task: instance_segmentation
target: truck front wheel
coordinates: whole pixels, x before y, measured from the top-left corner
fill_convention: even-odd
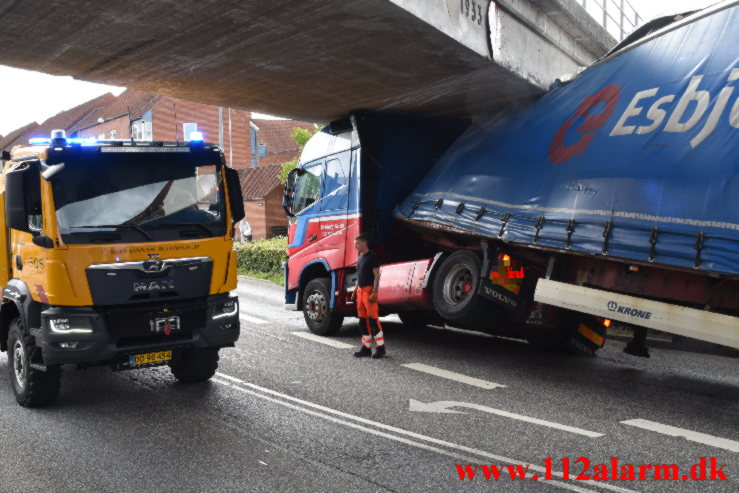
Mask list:
[[[202,382],[208,380],[215,375],[219,362],[218,348],[204,348],[200,349],[192,349],[188,351],[177,355],[169,364],[171,372],[178,381],[185,383],[191,383]]]
[[[24,407],[36,407],[51,404],[57,399],[60,390],[61,370],[60,365],[47,366],[46,371],[35,369],[30,366],[30,359],[35,349],[34,341],[30,336],[26,335],[20,318],[17,317],[11,321],[8,336],[8,364],[10,380],[17,402]]]
[[[325,278],[317,278],[308,282],[303,293],[302,299],[304,319],[310,331],[318,335],[333,335],[342,327],[344,316],[330,309],[331,289],[331,283],[329,279]]]
[[[485,331],[493,329],[503,315],[503,309],[483,298],[477,293],[480,283],[481,259],[474,253],[468,250],[459,250],[450,255],[442,264],[434,278],[433,293],[433,302],[438,314],[452,325],[469,329]]]

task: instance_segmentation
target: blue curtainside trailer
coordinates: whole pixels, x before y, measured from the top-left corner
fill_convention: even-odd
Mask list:
[[[590,355],[603,345],[614,321],[634,328],[635,337],[625,350],[633,355],[649,356],[644,341],[647,327],[739,349],[739,57],[739,2],[731,1],[688,15],[661,19],[641,28],[611,53],[567,82],[557,82],[545,96],[529,107],[468,122],[357,113],[345,121],[334,123],[311,141],[286,186],[285,207],[291,217],[287,302],[304,310],[307,324],[315,332],[325,334],[338,330],[344,317],[353,313],[352,294],[356,256],[351,249],[352,234],[369,233],[383,262],[378,298],[384,313],[399,313],[404,323],[443,324],[507,335],[521,335],[541,347],[565,347]],[[339,147],[346,152],[346,168],[338,176],[334,164]],[[345,195],[354,199],[337,208],[336,199]]]

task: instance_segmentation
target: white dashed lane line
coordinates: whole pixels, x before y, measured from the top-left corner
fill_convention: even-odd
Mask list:
[[[546,473],[546,469],[542,466],[506,457],[463,445],[450,442],[364,418],[304,400],[270,389],[253,384],[232,376],[217,372],[213,382],[237,391],[307,414],[366,433],[382,437],[469,463],[477,463],[481,460],[509,464],[526,464],[530,475]],[[553,480],[539,480],[538,483],[581,493],[596,492],[583,486],[592,486],[598,489],[606,489],[622,493],[636,493],[632,490],[610,484],[590,480],[561,482],[562,472],[552,471]]]
[[[505,388],[507,386],[505,385],[476,378],[424,364],[420,363],[414,363],[401,365],[404,367],[429,374],[439,377],[463,383],[485,389]]]
[[[719,448],[733,452],[739,452],[739,442],[702,433],[642,419],[633,419],[620,422],[623,424],[675,437],[681,437],[694,442]]]
[[[342,349],[350,349],[354,347],[353,345],[334,340],[326,337],[321,336],[308,332],[292,332],[293,335],[309,340],[320,343],[337,348]]]

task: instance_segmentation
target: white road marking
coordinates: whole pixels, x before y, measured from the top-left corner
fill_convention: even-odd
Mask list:
[[[688,440],[734,452],[739,452],[739,442],[702,433],[684,429],[647,420],[641,419],[633,419],[620,422],[623,424],[675,437],[682,437]]]
[[[307,339],[312,341],[317,342],[330,346],[341,349],[349,349],[355,347],[349,344],[338,341],[325,337],[321,336],[308,332],[299,332],[292,332],[293,335]]]
[[[232,376],[217,372],[217,376],[228,381],[213,378],[212,381],[271,402],[372,434],[386,437],[390,439],[459,459],[475,464],[482,458],[496,461],[501,464],[513,464],[528,465],[528,463],[435,438],[367,419],[320,405],[253,384]],[[621,493],[636,493],[636,491],[598,481],[589,480],[576,482],[580,484],[585,483],[593,486]],[[540,480],[538,482],[580,492],[586,492],[590,491],[570,483]],[[401,435],[462,452],[469,455],[464,455],[410,440],[396,435]],[[545,474],[546,469],[542,466],[531,464],[529,470]],[[556,477],[562,477],[562,472],[552,471],[552,475]],[[374,426],[380,430],[370,429],[366,426]],[[317,412],[307,408],[312,408],[322,412]],[[398,434],[394,435],[379,430]],[[292,404],[286,400],[297,404]]]
[[[590,431],[579,428],[548,421],[489,407],[473,403],[450,401],[441,401],[429,403],[424,403],[410,398],[409,410],[417,412],[440,413],[456,413],[465,414],[459,411],[452,410],[451,407],[463,407],[501,416],[521,421],[582,435],[592,438],[598,438],[604,436],[604,434]]]
[[[248,322],[256,324],[266,324],[270,321],[267,320],[245,314],[244,312],[240,312],[240,318]]]
[[[400,366],[426,373],[443,378],[456,381],[485,389],[503,388],[507,386],[505,385],[483,380],[465,375],[438,368],[420,363],[413,363],[409,364],[404,364]]]

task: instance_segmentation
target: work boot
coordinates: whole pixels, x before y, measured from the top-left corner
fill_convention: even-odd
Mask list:
[[[383,357],[386,355],[386,351],[384,345],[376,348],[376,349],[373,355],[372,353],[372,358],[374,359],[378,359]]]
[[[355,357],[367,357],[372,356],[372,353],[370,348],[365,346],[362,346],[359,350],[353,353]]]

